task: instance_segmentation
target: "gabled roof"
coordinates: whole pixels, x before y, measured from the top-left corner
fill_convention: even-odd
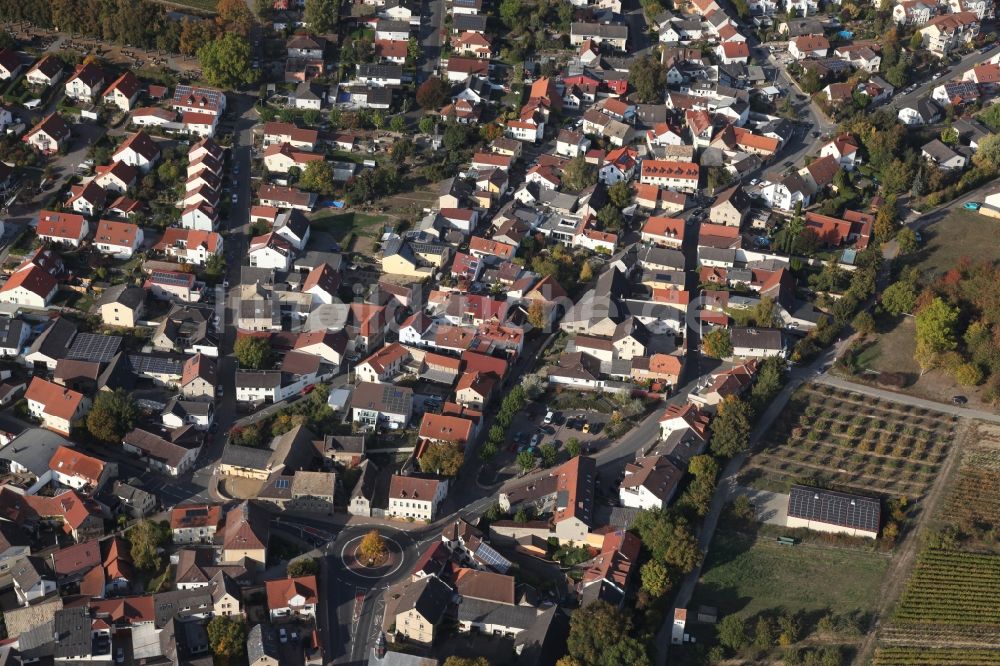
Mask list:
[[[52,55],[46,55],[39,60],[29,69],[28,73],[36,71],[40,72],[48,78],[52,78],[62,71],[63,65],[61,60]]]
[[[459,443],[464,445],[471,437],[473,425],[472,421],[464,418],[426,412],[421,422],[419,433],[420,438]]]
[[[268,609],[273,610],[288,608],[292,599],[298,596],[303,598],[302,604],[318,604],[318,588],[316,576],[302,576],[300,577],[277,580],[265,581],[265,587]]]
[[[86,223],[85,219],[82,215],[71,213],[44,210],[40,212],[36,229],[36,233],[41,236],[63,239],[79,240],[83,236]]]
[[[5,284],[0,289],[0,293],[8,292],[20,287],[42,298],[47,297],[57,286],[58,282],[51,274],[42,267],[33,264],[21,268],[8,278]]]
[[[388,498],[393,499],[401,499],[423,501],[433,501],[441,482],[437,479],[414,476],[404,476],[395,473],[391,478]]]
[[[131,136],[124,142],[120,145],[113,155],[113,158],[128,149],[132,150],[141,156],[148,160],[153,160],[159,156],[160,152],[159,148],[156,143],[145,131],[140,130]]]
[[[98,85],[102,84],[105,79],[105,74],[103,70],[94,63],[88,63],[77,66],[74,72],[66,81],[67,85],[74,80],[78,79],[89,87],[93,88]]]
[[[84,398],[82,394],[51,382],[35,375],[32,380],[25,394],[26,399],[40,403],[45,414],[58,418],[69,420],[75,415]]]
[[[139,80],[131,71],[127,71],[120,76],[104,91],[103,95],[105,96],[117,90],[127,98],[131,99],[140,89],[141,85]]]
[[[53,113],[47,116],[24,135],[23,139],[27,140],[37,133],[43,132],[56,141],[62,141],[70,136],[70,128],[57,113]]]
[[[127,247],[131,248],[136,246],[141,229],[140,227],[132,223],[101,219],[95,233],[95,243],[105,243],[120,247]]]
[[[78,477],[83,479],[90,485],[96,488],[104,471],[106,463],[100,459],[86,455],[76,450],[64,446],[60,446],[49,462],[49,466],[52,471],[72,477]]]

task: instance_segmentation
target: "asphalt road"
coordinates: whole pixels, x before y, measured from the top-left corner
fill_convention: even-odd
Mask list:
[[[947,76],[943,76],[936,80],[930,80],[920,85],[913,91],[904,95],[895,95],[888,105],[896,109],[927,95],[937,86],[951,80],[960,80],[962,74],[998,54],[999,50],[995,49],[985,53],[976,50],[962,58],[960,62],[952,66]]]

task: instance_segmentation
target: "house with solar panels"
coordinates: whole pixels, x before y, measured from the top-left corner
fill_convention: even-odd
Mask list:
[[[794,528],[803,527],[811,530],[877,539],[880,523],[880,503],[878,499],[857,495],[804,486],[792,486],[789,496],[786,527]]]

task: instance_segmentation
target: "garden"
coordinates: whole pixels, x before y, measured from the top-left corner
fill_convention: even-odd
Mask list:
[[[926,493],[947,453],[958,417],[867,396],[823,385],[811,384],[798,391],[765,437],[762,450],[752,455],[741,475],[740,484],[777,492],[787,492],[792,484],[803,484],[884,497],[919,499]]]

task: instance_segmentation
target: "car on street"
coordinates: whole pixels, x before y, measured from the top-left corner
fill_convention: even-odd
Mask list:
[[[233,169],[233,173],[234,175],[238,175],[240,170],[240,166],[238,162],[234,162]]]
[[[967,404],[968,400],[965,396],[961,395],[957,395],[952,397],[952,402],[957,405],[963,405]]]
[[[237,193],[233,193],[231,199],[233,204],[236,204],[238,201],[238,195]]]
[[[124,663],[125,659],[124,652],[124,648],[117,648],[116,655],[115,659],[116,663]]]
[[[963,208],[969,210],[978,210],[981,208],[981,204],[978,202],[972,201],[964,203]]]
[[[284,644],[288,642],[288,637],[287,632],[285,628],[279,628],[279,637],[280,643]]]

